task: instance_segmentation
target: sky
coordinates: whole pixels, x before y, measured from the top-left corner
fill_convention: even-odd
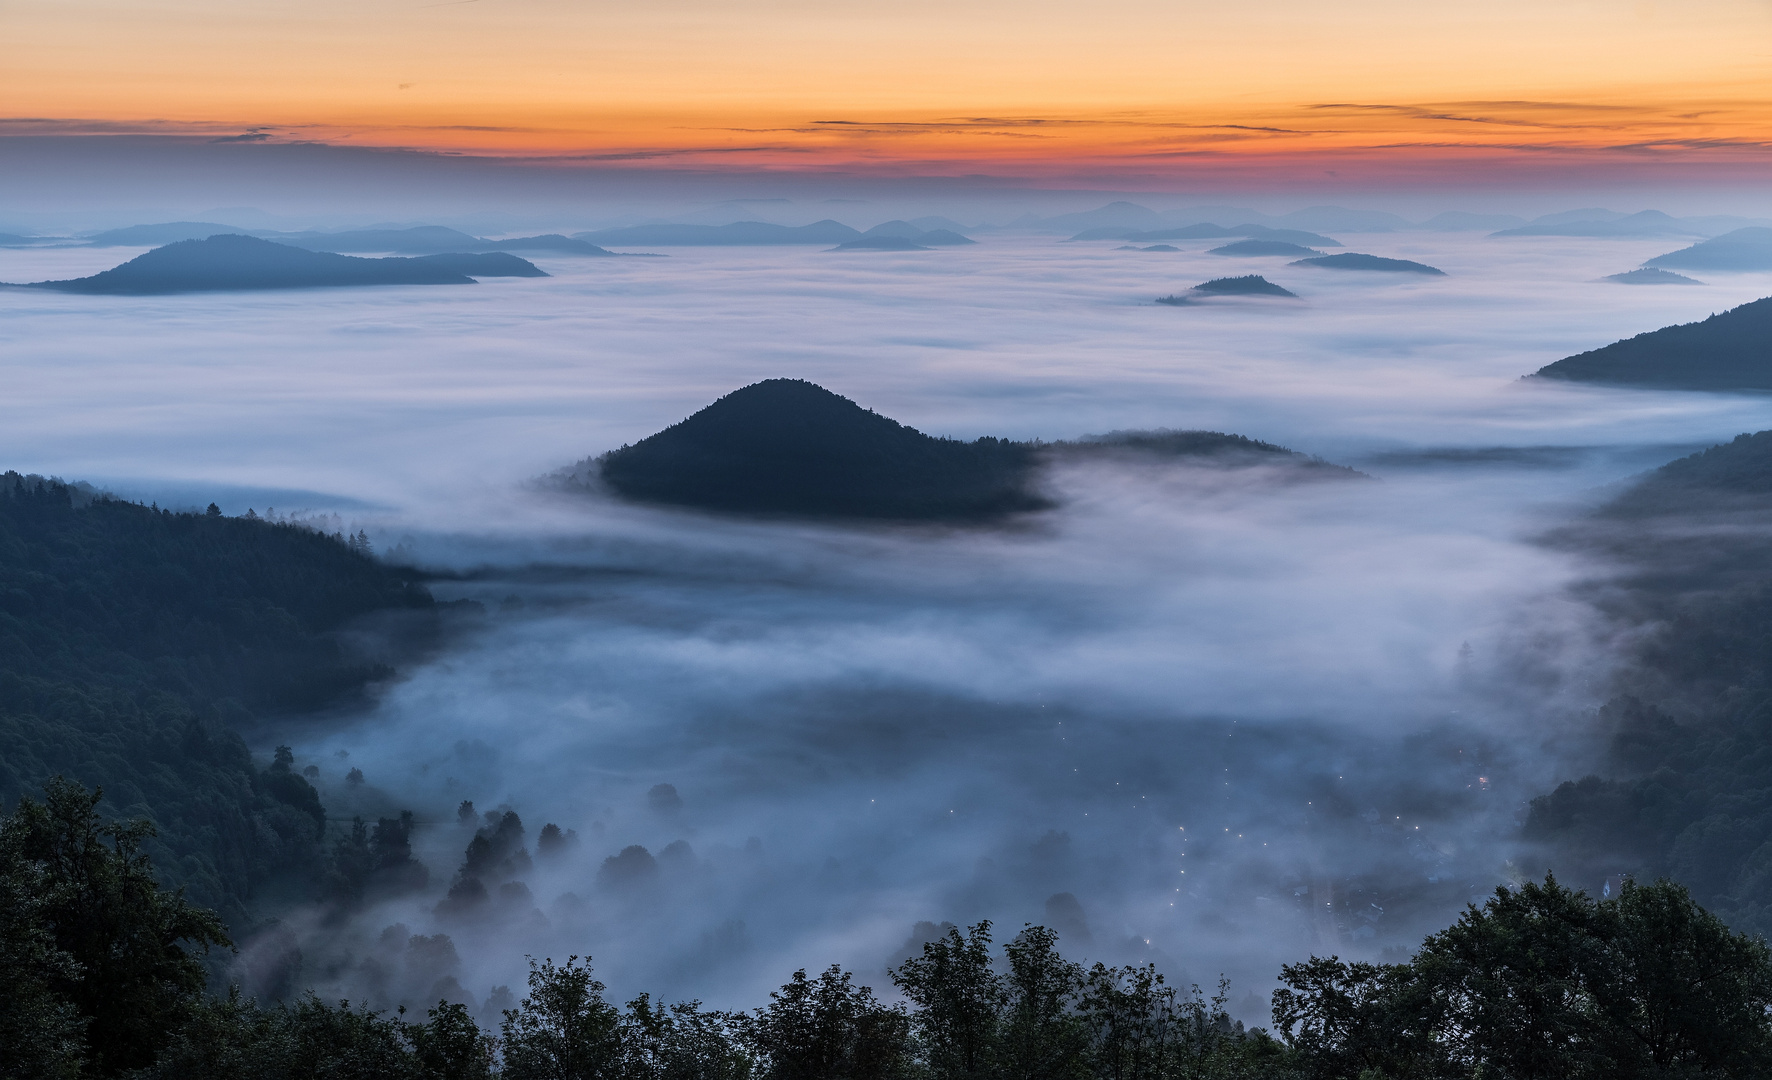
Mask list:
[[[878,175],[1004,175],[1051,183],[1082,178],[1230,187],[1347,181],[1398,186],[1492,177],[1503,184],[1623,176],[1702,185],[1748,184],[1764,174],[1772,117],[1767,68],[1772,7],[1761,0],[1444,4],[1367,0],[1334,5],[1274,0],[1238,4],[1117,0],[1095,3],[662,0],[642,5],[572,0],[321,0],[295,5],[267,0],[8,0],[0,9],[9,55],[0,72],[3,134],[145,134],[260,142],[313,142],[527,158],[605,168],[861,170]]]

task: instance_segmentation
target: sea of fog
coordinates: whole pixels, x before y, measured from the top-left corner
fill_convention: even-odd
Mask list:
[[[369,534],[378,548],[437,572],[437,595],[482,602],[440,653],[405,670],[366,711],[277,723],[254,740],[292,745],[337,814],[415,811],[433,886],[339,926],[295,910],[244,959],[299,941],[306,982],[385,1004],[446,992],[489,1011],[534,956],[591,955],[611,990],[751,1006],[796,968],[844,963],[878,988],[924,922],[1052,923],[1078,959],[1156,962],[1183,983],[1231,978],[1234,1012],[1256,1021],[1279,964],[1316,952],[1377,958],[1407,947],[1503,880],[1545,869],[1515,840],[1526,800],[1595,760],[1590,726],[1618,637],[1570,589],[1609,571],[1534,540],[1633,474],[1737,433],[1772,427],[1769,399],[1521,384],[1517,378],[1559,357],[1772,294],[1772,275],[1719,275],[1704,287],[1629,287],[1596,281],[1668,249],[1667,242],[1399,234],[1347,237],[1349,249],[1431,263],[1445,279],[1342,273],[1246,259],[1019,236],[929,253],[829,253],[807,248],[668,249],[665,258],[534,258],[553,277],[431,287],[140,298],[0,292],[0,466],[96,482],[130,498],[300,517]],[[1201,428],[1245,434],[1359,467],[1374,479],[1324,483],[1151,464],[1069,465],[1048,478],[1063,507],[1009,527],[969,530],[745,522],[554,493],[535,478],[673,423],[732,388],[775,376],[806,378],[931,434],[1056,439],[1126,428]],[[469,916],[437,909],[473,829],[456,814],[461,801],[520,814],[528,850],[490,906]],[[60,279],[111,267],[134,250],[0,251],[0,281]],[[1261,272],[1302,298],[1162,307],[1152,302],[1213,276]],[[534,843],[549,821],[577,837],[550,859]]]

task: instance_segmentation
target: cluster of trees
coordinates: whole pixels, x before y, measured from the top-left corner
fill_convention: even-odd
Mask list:
[[[271,1003],[205,993],[204,951],[230,945],[219,918],[159,885],[142,847],[153,826],[103,820],[97,794],[58,778],[0,824],[0,1080],[130,1077],[140,1080],[999,1080],[1478,1080],[1559,1080],[1765,1076],[1772,1067],[1772,953],[1762,940],[1733,933],[1676,884],[1626,885],[1618,897],[1595,901],[1552,880],[1505,889],[1426,942],[1410,963],[1378,965],[1318,957],[1283,969],[1273,1001],[1274,1036],[1228,1017],[1223,986],[1212,999],[1168,985],[1154,967],[1085,967],[1061,956],[1054,931],[1031,925],[996,952],[989,923],[949,931],[888,974],[903,1001],[888,1005],[841,968],[794,973],[765,1006],[745,1013],[707,1010],[697,1003],[610,1002],[586,960],[531,961],[527,992],[494,1032],[480,1028],[463,1006],[440,1000],[421,1020],[306,995]]]
[[[261,769],[252,759],[236,728],[256,716],[313,709],[356,693],[389,669],[343,650],[334,630],[377,612],[405,612],[417,633],[433,632],[437,605],[411,574],[370,558],[366,540],[353,544],[292,524],[203,513],[179,513],[112,499],[54,481],[0,473],[0,800],[9,804],[53,776],[64,774],[105,790],[110,810],[154,822],[157,831],[142,841],[162,871],[186,885],[192,897],[238,928],[254,918],[255,897],[270,888],[307,897],[324,888],[332,867],[317,791],[283,759]]]

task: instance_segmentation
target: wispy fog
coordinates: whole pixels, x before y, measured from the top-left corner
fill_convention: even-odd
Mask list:
[[[1318,950],[1372,956],[1409,943],[1510,874],[1521,801],[1581,766],[1612,630],[1564,592],[1570,581],[1606,571],[1530,541],[1607,485],[1698,445],[1772,425],[1765,399],[1536,386],[1515,380],[1552,359],[1772,293],[1772,275],[1720,276],[1706,288],[1642,288],[1595,282],[1669,248],[1665,241],[1347,236],[1350,249],[1434,264],[1449,277],[1406,281],[1213,256],[1009,237],[942,252],[829,254],[812,249],[672,249],[667,259],[534,259],[555,277],[451,286],[116,300],[0,290],[0,457],[7,467],[99,481],[126,495],[333,513],[401,556],[446,574],[434,591],[486,606],[442,655],[404,674],[369,712],[280,725],[260,737],[292,743],[337,812],[415,810],[430,890],[381,904],[343,929],[289,916],[309,979],[340,993],[419,1002],[450,977],[478,1007],[520,978],[524,954],[591,953],[612,989],[753,1005],[796,966],[845,962],[877,985],[920,921],[1051,922],[1079,957],[1155,958],[1182,979],[1234,978],[1233,1003],[1252,1020],[1278,964]],[[1235,431],[1358,466],[1376,479],[1286,483],[1256,471],[1074,463],[1047,478],[1064,508],[1011,527],[978,531],[746,523],[555,494],[530,482],[550,470],[651,433],[739,385],[775,375],[807,378],[930,433],[1049,438],[1147,426]],[[476,825],[457,821],[461,801],[521,815],[526,855],[494,874],[484,906],[440,905]],[[1262,272],[1303,298],[1169,308],[1151,302],[1213,276]],[[67,277],[116,264],[130,250],[0,251],[0,281]],[[550,855],[537,845],[547,822],[577,834]]]

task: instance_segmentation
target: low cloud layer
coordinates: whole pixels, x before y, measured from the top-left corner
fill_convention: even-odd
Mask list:
[[[555,277],[469,286],[133,300],[0,293],[0,445],[7,467],[105,481],[124,493],[216,490],[227,510],[319,510],[448,575],[438,595],[478,599],[488,610],[449,650],[389,687],[374,710],[265,731],[315,767],[334,812],[415,810],[427,890],[380,903],[342,929],[292,916],[252,956],[300,947],[305,975],[330,991],[416,1002],[445,982],[482,1007],[520,979],[524,954],[591,953],[613,989],[751,1005],[798,965],[851,964],[876,986],[920,921],[1054,922],[1079,957],[1159,960],[1176,976],[1263,992],[1279,964],[1315,950],[1374,956],[1409,943],[1525,864],[1511,840],[1522,801],[1579,764],[1612,630],[1564,592],[1570,581],[1607,571],[1530,541],[1610,484],[1692,446],[1772,425],[1764,399],[1536,386],[1515,381],[1553,358],[1761,296],[1772,278],[1746,274],[1703,289],[1640,289],[1594,282],[1661,249],[1655,241],[1363,237],[1363,249],[1446,268],[1449,278],[1403,284],[1212,256],[1004,238],[961,251],[840,257],[804,250],[682,250],[663,260],[536,260]],[[746,523],[560,495],[525,485],[545,471],[650,433],[739,385],[772,376],[806,377],[931,434],[1058,438],[1159,425],[1237,432],[1358,465],[1377,479],[1288,485],[1243,472],[1119,463],[1070,464],[1047,479],[1063,508],[1014,528],[962,531]],[[1302,303],[1163,308],[1153,298],[1231,272],[1261,272],[1301,293]],[[444,902],[470,837],[508,809],[524,827],[471,907]],[[29,280],[91,272],[92,251],[0,252],[0,279]],[[544,851],[544,823],[575,834]]]

